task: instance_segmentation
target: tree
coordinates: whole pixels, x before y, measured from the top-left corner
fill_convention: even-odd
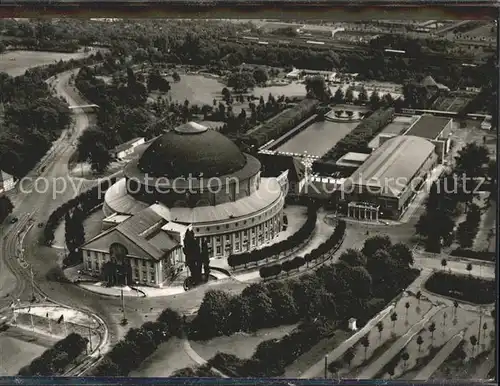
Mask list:
[[[230,308],[230,297],[227,292],[218,290],[208,290],[205,294],[197,314],[195,324],[198,328],[199,333],[204,337],[212,337],[224,334],[227,330]]]
[[[472,264],[470,263],[468,263],[466,267],[466,269],[469,273],[469,276],[471,276],[471,272],[473,268]]]
[[[312,98],[315,98],[322,101],[328,101],[331,95],[331,92],[327,85],[324,77],[320,75],[312,76],[306,78],[305,82],[307,95]]]
[[[377,91],[373,91],[371,94],[370,99],[370,105],[372,109],[377,109],[380,105],[381,102],[379,94]]]
[[[350,121],[352,118],[354,113],[352,112],[354,111],[348,110],[347,109],[346,113]]]
[[[483,338],[484,340],[486,333],[487,328],[488,330],[488,326],[486,322],[485,322],[482,327],[483,331]]]
[[[177,73],[179,72],[174,71],[172,75],[172,80],[173,78],[174,82],[180,82],[181,78],[179,74]]]
[[[369,337],[366,335],[361,338],[361,343],[364,348],[364,352],[365,360],[367,359],[367,351],[369,347],[370,343]]]
[[[387,372],[391,379],[392,379],[392,378],[395,374],[395,368],[392,364],[388,369]]]
[[[406,318],[408,317],[408,313],[410,306],[410,302],[406,302],[405,304],[406,314]]]
[[[241,92],[245,92],[249,89],[252,89],[255,85],[255,80],[252,74],[245,72],[233,72],[228,76],[227,83],[228,86],[233,88],[236,91]]]
[[[9,197],[5,195],[1,195],[3,196],[0,196],[0,223],[4,221],[12,212],[14,208],[14,207]]]
[[[419,353],[421,350],[421,345],[423,344],[423,340],[422,336],[419,335],[417,338],[416,342],[419,347]]]
[[[443,268],[444,269],[445,269],[447,265],[447,261],[444,257],[441,261],[441,265]]]
[[[406,244],[402,243],[396,243],[389,248],[389,253],[393,261],[399,265],[405,267],[413,266],[414,262],[413,255],[411,250]]]
[[[477,144],[476,142],[470,142],[458,151],[458,155],[455,159],[456,162],[455,167],[455,173],[460,176],[464,175],[470,178],[484,176],[484,166],[488,164],[489,160],[489,152],[486,146]]]
[[[195,284],[199,284],[202,280],[202,256],[199,243],[195,238],[193,230],[189,229],[186,233],[184,239],[184,244],[183,251],[186,258],[186,263],[188,266],[193,280]]]
[[[477,346],[478,341],[477,337],[475,335],[471,335],[470,338],[470,342],[472,346],[472,356],[474,356],[475,348],[476,344]]]
[[[431,338],[433,342],[434,337],[435,336],[433,336],[436,329],[436,325],[435,322],[432,322],[429,327],[429,331],[431,334]]]
[[[351,347],[347,349],[344,354],[343,357],[344,362],[350,367],[351,365],[351,363],[355,356],[354,350]]]
[[[357,100],[358,100],[359,104],[365,104],[368,100],[368,95],[366,90],[363,86],[359,92]]]
[[[401,355],[401,357],[404,362],[404,368],[408,367],[407,366],[407,361],[408,361],[410,357],[407,351],[404,351]]]
[[[345,102],[349,104],[353,102],[354,98],[353,90],[350,86],[346,91],[345,98],[344,97]]]
[[[395,324],[398,318],[398,316],[396,312],[393,312],[391,315],[391,320],[393,323],[393,329],[395,328]]]
[[[379,340],[381,340],[383,329],[384,331],[384,325],[383,321],[379,321],[377,324],[377,328],[379,333]]]
[[[276,319],[275,310],[273,306],[273,302],[266,287],[259,283],[257,284],[252,284],[244,289],[240,295],[248,300],[251,311],[250,328],[255,331],[261,328],[267,327],[270,323],[272,321]]]
[[[210,269],[210,256],[208,243],[205,239],[202,243],[202,245],[200,253],[201,263],[203,266],[203,270],[206,283],[209,279]]]
[[[266,70],[264,68],[260,67],[259,67],[255,69],[253,73],[253,76],[257,84],[264,84],[266,83],[268,79],[268,75]]]
[[[333,98],[334,103],[340,104],[340,103],[344,102],[344,94],[341,87],[339,87],[335,92]]]
[[[358,250],[350,248],[345,251],[340,255],[339,260],[344,262],[352,267],[365,266],[366,266],[367,260],[365,255]]]
[[[392,244],[391,239],[387,236],[375,236],[366,240],[363,247],[361,252],[368,258],[372,257],[376,252],[380,250],[384,250],[388,251]]]

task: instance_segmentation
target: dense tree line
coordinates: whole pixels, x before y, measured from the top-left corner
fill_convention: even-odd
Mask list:
[[[371,139],[390,122],[394,119],[395,109],[393,108],[380,108],[362,121],[349,133],[342,139],[320,159],[316,166],[313,165],[313,170],[320,168],[326,163],[334,163],[342,156],[350,152],[356,152],[369,153],[368,144]]]
[[[1,195],[0,198],[0,224],[11,214],[14,208],[14,207],[9,197],[5,195]]]
[[[183,321],[180,315],[176,312],[167,308],[160,315],[156,321],[151,321],[144,323],[140,328],[131,328],[123,339],[116,344],[104,357],[96,367],[92,369],[90,375],[95,376],[126,376],[132,371],[138,368],[144,360],[156,350],[160,344],[166,342],[173,337],[180,337],[183,329]]]
[[[303,276],[298,280],[289,280],[264,284],[254,284],[246,288],[240,295],[232,297],[223,291],[207,291],[196,318],[191,324],[191,338],[206,339],[219,335],[231,334],[237,331],[251,331],[272,326],[295,323],[302,319],[301,325],[291,333],[279,340],[274,339],[263,342],[258,346],[252,358],[243,360],[231,355],[220,353],[208,361],[209,365],[230,376],[278,376],[284,373],[285,367],[311,348],[321,340],[331,336],[331,331],[337,328],[346,328],[348,319],[354,317],[358,319],[358,325],[362,326],[418,276],[418,271],[411,268],[413,261],[411,250],[404,244],[392,244],[389,238],[377,236],[366,240],[362,251],[349,250],[343,253],[339,262],[333,265],[320,267],[315,273]]]
[[[358,318],[362,325],[384,304],[406,287],[419,274],[410,267],[413,263],[412,252],[403,244],[392,244],[389,238],[378,237],[366,240],[362,253],[365,258],[358,260],[343,258],[336,264],[322,266],[312,274],[305,274],[298,279],[249,285],[240,295],[232,296],[225,291],[212,290],[207,292],[195,318],[190,325],[189,335],[193,339],[209,339],[215,336],[228,335],[240,331],[251,331],[286,324],[291,324],[303,319],[312,320],[319,316],[345,324],[350,317]]]
[[[469,143],[458,151],[453,170],[444,174],[432,184],[426,204],[426,210],[419,219],[416,225],[416,232],[424,238],[426,250],[439,253],[443,245],[450,246],[454,239],[455,218],[457,217],[459,209],[459,203],[465,204],[465,209],[470,208],[476,195],[477,178],[483,177],[491,180],[495,176],[490,176],[492,167],[488,167],[490,162],[488,149],[483,145],[475,143]],[[458,230],[457,238],[466,244],[470,244],[473,240],[469,225],[464,225]],[[470,215],[471,225],[476,222],[479,212],[474,208],[474,213]]]
[[[28,365],[24,367],[19,371],[18,375],[23,376],[47,376],[62,375],[70,364],[76,360],[87,348],[88,339],[76,333],[72,333],[58,342],[51,348],[45,351],[41,356],[36,358]]]
[[[311,235],[315,228],[317,219],[317,208],[314,204],[310,204],[307,208],[307,218],[303,225],[293,234],[286,239],[275,244],[251,251],[238,254],[233,254],[228,257],[228,264],[231,268],[252,263],[256,263],[265,259],[267,260],[274,256],[278,256],[299,246],[305,242]]]
[[[287,274],[291,271],[299,268],[316,260],[322,259],[326,259],[326,255],[332,255],[338,248],[342,242],[345,234],[346,226],[346,221],[340,220],[331,236],[324,242],[303,257],[299,256],[283,262],[260,268],[260,274],[261,278],[265,278],[274,277],[283,272]]]
[[[77,67],[85,63],[92,63],[102,59],[100,53],[81,60],[71,60],[67,62],[60,61],[54,64],[30,69],[23,76],[11,77],[4,73],[0,73],[0,93],[4,108],[4,114],[3,121],[0,125],[0,168],[17,177],[21,177],[31,170],[50,148],[52,141],[59,137],[60,133],[70,125],[71,121],[70,110],[65,102],[52,95],[49,85],[44,81],[57,74]]]
[[[48,27],[44,21],[33,23],[27,27],[12,21],[6,22],[6,35],[31,38],[35,32],[44,36],[41,40],[77,41],[80,45],[88,45],[95,42],[110,46],[112,54],[123,62],[131,59],[137,63],[142,62],[160,63],[167,62],[182,64],[210,64],[228,68],[244,63],[268,65],[276,67],[292,67],[325,70],[337,69],[342,72],[352,72],[359,73],[360,79],[372,79],[402,83],[407,80],[422,78],[431,72],[437,81],[453,88],[457,86],[478,86],[486,79],[493,79],[495,73],[494,60],[485,66],[471,67],[462,66],[458,58],[444,57],[446,50],[451,57],[453,42],[447,41],[445,50],[442,41],[434,39],[423,40],[389,35],[380,37],[371,42],[371,47],[359,47],[357,51],[335,51],[328,47],[312,47],[304,42],[296,46],[264,46],[252,43],[242,44],[233,40],[237,32],[252,29],[251,25],[230,23],[219,21],[202,21],[198,19],[196,23],[178,20],[126,20],[109,23],[85,20],[58,20]],[[409,58],[391,55],[384,52],[384,48],[404,46]]]
[[[301,122],[310,116],[313,115],[320,102],[315,99],[304,99],[304,100],[292,108],[281,113],[277,116],[261,125],[249,135],[243,137],[242,140],[247,144],[255,148],[258,148],[268,142],[268,141],[279,137],[292,129]]]
[[[82,217],[86,217],[90,211],[102,203],[104,199],[104,193],[116,180],[116,178],[111,178],[100,181],[99,184],[88,190],[80,194],[76,197],[64,203],[53,211],[50,215],[45,225],[44,232],[44,243],[47,245],[51,245],[54,239],[54,233],[61,220],[65,217],[67,213],[73,211],[78,207]],[[77,239],[81,241],[81,233],[77,233]]]

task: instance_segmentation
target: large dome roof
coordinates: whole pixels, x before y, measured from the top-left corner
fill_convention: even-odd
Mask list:
[[[158,138],[145,150],[138,163],[139,170],[154,177],[160,177],[175,178],[183,176],[197,177],[201,175],[205,178],[231,174],[245,166],[246,157],[233,142],[215,130],[209,130],[204,126],[193,122],[189,122],[170,131]]]

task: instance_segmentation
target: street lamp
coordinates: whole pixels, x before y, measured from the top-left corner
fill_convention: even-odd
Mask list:
[[[327,379],[328,371],[328,355],[329,354],[325,355],[324,360],[324,378]]]

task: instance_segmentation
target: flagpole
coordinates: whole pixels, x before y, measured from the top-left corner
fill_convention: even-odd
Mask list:
[[[52,336],[52,327],[50,318],[48,312],[46,315],[48,321],[49,331]]]
[[[89,333],[89,339],[90,351],[92,354],[93,349],[92,344],[92,336],[90,323],[88,327]]]
[[[33,332],[34,330],[33,314],[31,312],[31,306],[30,309],[28,311],[30,314],[31,325]]]

